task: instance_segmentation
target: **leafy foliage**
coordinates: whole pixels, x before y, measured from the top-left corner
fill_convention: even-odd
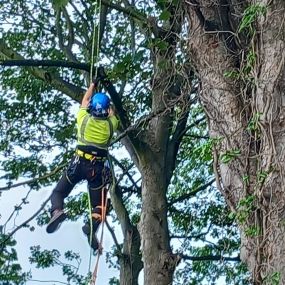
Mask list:
[[[15,244],[16,246],[16,241],[11,239],[10,237],[4,234],[0,234],[0,238],[0,280],[4,284],[10,285],[14,284],[18,285],[25,284],[26,280],[32,275],[29,273],[23,273],[20,264],[18,263],[18,259],[16,251],[14,248]]]
[[[66,276],[67,281],[76,284],[81,285],[85,284],[90,280],[90,276],[83,276],[77,273],[78,272],[78,268],[81,262],[81,258],[80,258],[79,254],[69,251],[65,252],[64,256],[67,261],[71,262],[75,262],[76,266],[70,263],[65,263],[60,260],[61,256],[60,252],[54,249],[52,250],[43,250],[42,252],[40,246],[31,246],[31,255],[29,258],[30,262],[36,264],[36,268],[43,268],[43,269],[55,266],[57,265],[61,267],[63,276]]]

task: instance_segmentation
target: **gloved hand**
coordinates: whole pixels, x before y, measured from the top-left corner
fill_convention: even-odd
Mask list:
[[[98,67],[97,71],[97,75],[98,76],[94,77],[93,82],[95,85],[95,86],[99,86],[98,85],[100,81],[104,81],[107,77],[103,67],[101,66],[99,67]]]
[[[96,87],[97,86],[98,86],[100,80],[101,79],[97,77],[99,76],[95,77],[94,77],[92,81]]]
[[[103,80],[107,78],[107,75],[106,74],[103,66],[99,66],[97,70],[97,77],[101,80]]]

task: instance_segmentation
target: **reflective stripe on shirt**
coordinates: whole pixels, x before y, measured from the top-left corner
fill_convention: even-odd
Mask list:
[[[92,116],[87,112],[87,108],[80,108],[79,113],[78,111],[77,117],[78,133],[77,131],[78,143],[80,145],[85,145],[92,146],[100,148],[107,149],[108,146],[113,136],[113,132],[117,129],[119,120],[114,116],[109,117],[105,119],[98,118],[98,119]]]

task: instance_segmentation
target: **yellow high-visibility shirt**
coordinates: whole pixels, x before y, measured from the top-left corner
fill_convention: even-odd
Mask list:
[[[105,118],[96,118],[91,115],[87,112],[87,108],[81,107],[80,108],[77,114],[77,140],[78,145],[93,146],[104,149],[107,149],[109,143],[112,137],[113,132],[117,130],[119,122],[115,115]]]

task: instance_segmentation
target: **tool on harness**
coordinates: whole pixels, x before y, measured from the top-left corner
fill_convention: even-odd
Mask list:
[[[84,158],[91,161],[101,161],[103,162],[107,160],[107,157],[100,157],[92,155],[93,154],[86,153],[78,149],[77,148],[75,152],[77,156]]]

